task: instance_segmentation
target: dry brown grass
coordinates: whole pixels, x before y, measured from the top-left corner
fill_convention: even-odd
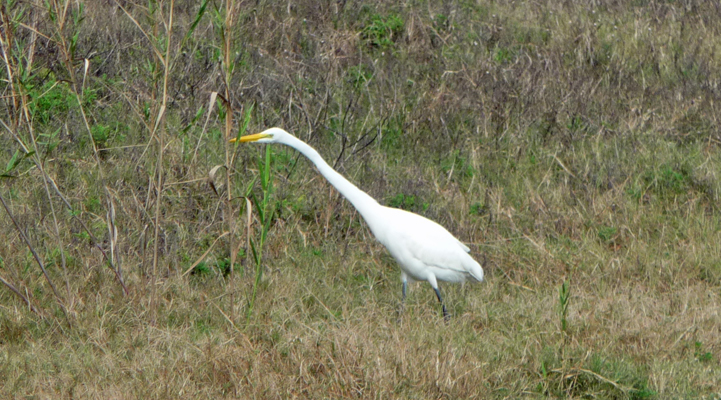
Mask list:
[[[721,261],[719,92],[721,15],[713,4],[643,2],[638,4],[477,3],[239,2],[229,15],[225,2],[210,2],[202,15],[197,2],[9,2],[3,7],[0,166],[7,166],[0,190],[20,228],[15,228],[7,212],[0,213],[0,396],[11,398],[548,398],[720,398]],[[227,146],[227,138],[240,130],[246,113],[251,116],[250,131],[281,125],[316,147],[339,171],[383,203],[407,208],[442,223],[470,246],[488,276],[481,285],[442,286],[453,319],[444,325],[435,298],[426,285],[414,286],[399,319],[399,268],[371,235],[356,212],[294,150],[272,148],[273,189],[266,199],[274,214],[263,249],[262,276],[251,308],[256,273],[246,226],[248,189],[262,202],[258,164],[266,149]],[[229,164],[230,182],[218,172],[213,191],[206,178],[212,167]],[[230,15],[233,19],[232,36],[221,35]],[[559,289],[570,288],[564,314]],[[227,100],[208,107],[215,91]],[[252,239],[262,230],[253,214]],[[45,279],[30,247],[49,272]]]

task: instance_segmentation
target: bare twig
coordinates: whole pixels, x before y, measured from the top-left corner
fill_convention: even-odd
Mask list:
[[[164,114],[167,105],[169,72],[171,67],[168,63],[170,57],[173,21],[174,0],[170,0],[169,20],[167,25],[166,38],[166,52],[163,57],[156,48],[156,54],[162,63],[164,68],[162,102],[153,131],[157,132],[158,152],[156,167],[156,172],[157,180],[156,189],[155,220],[153,260],[153,275],[152,279],[153,307],[153,323],[155,322],[157,309],[157,281],[159,254],[158,256],[161,209],[163,186],[163,165],[164,143]]]
[[[32,304],[28,298],[24,295],[16,288],[11,283],[6,280],[1,276],[0,277],[0,281],[14,293],[22,299],[27,305],[29,309],[33,312],[37,314],[40,314],[38,309]]]
[[[225,84],[226,111],[224,145],[225,150],[226,192],[225,208],[228,226],[227,230],[231,233],[228,240],[228,249],[230,256],[229,276],[227,290],[231,290],[234,280],[234,266],[236,262],[236,255],[233,250],[234,226],[230,172],[231,158],[231,146],[228,140],[232,137],[233,119],[233,111],[230,87],[233,69],[232,60],[232,27],[234,22],[235,0],[227,0],[226,5],[226,12],[224,28],[224,46],[223,50],[224,54]],[[234,296],[232,290],[229,298],[230,316],[234,318]]]
[[[43,262],[40,258],[32,245],[10,210],[5,201],[4,197],[0,193],[0,200],[6,212],[12,221],[24,242],[25,242],[42,271],[46,279],[58,301],[58,302],[67,318],[67,311],[61,297],[57,291],[55,286],[52,281],[45,267]]]

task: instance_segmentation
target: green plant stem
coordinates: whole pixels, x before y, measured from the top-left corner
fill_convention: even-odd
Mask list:
[[[272,158],[270,145],[266,149],[264,162],[259,160],[259,165],[261,180],[261,186],[263,194],[263,198],[260,202],[253,195],[253,204],[255,205],[261,227],[260,235],[257,244],[250,238],[250,242],[253,258],[255,265],[255,277],[248,309],[247,318],[247,323],[249,323],[254,307],[259,285],[261,281],[263,272],[262,265],[262,252],[266,237],[271,224],[273,210],[269,209],[270,200],[272,187],[272,183],[270,171]],[[252,235],[248,232],[249,237]]]

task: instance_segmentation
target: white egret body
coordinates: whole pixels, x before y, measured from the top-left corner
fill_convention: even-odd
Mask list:
[[[448,319],[448,315],[438,287],[438,280],[450,282],[463,282],[470,277],[477,281],[482,281],[484,276],[483,268],[468,254],[470,249],[462,243],[443,227],[435,222],[416,214],[403,210],[384,206],[358,188],[329,166],[316,150],[284,130],[279,128],[271,128],[261,133],[240,137],[239,142],[280,143],[296,149],[314,163],[319,172],[357,209],[377,239],[385,246],[401,267],[402,290],[403,300],[405,300],[408,279],[429,282],[442,306],[444,317]]]

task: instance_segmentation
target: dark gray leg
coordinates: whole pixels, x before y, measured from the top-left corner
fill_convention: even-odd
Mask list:
[[[399,324],[401,322],[401,318],[404,311],[405,306],[405,302],[407,291],[407,278],[403,272],[402,274],[402,300],[400,306],[398,310],[398,320]]]
[[[449,321],[450,317],[443,302],[440,292],[438,288],[433,288],[435,292],[438,299],[442,306],[442,308],[444,319],[445,321]]]

